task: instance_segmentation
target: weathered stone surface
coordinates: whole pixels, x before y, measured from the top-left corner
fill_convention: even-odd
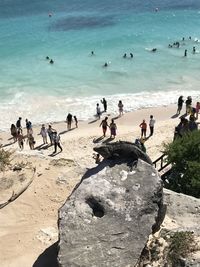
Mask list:
[[[152,231],[152,227],[155,224],[159,209],[162,204],[162,186],[158,174],[152,166],[145,162],[139,159],[136,167],[129,167],[126,163],[111,161],[104,161],[95,168],[88,171],[84,176],[81,183],[76,188],[63,206],[59,212],[59,249],[58,260],[61,267],[73,267],[77,266],[86,267],[130,267],[135,266],[148,238]]]

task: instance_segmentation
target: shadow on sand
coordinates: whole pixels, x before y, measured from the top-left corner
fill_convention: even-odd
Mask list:
[[[32,267],[59,267],[57,260],[58,250],[58,241],[52,245],[45,250],[37,259],[34,263]]]
[[[101,141],[102,139],[103,141],[104,136],[100,136],[102,137],[96,138],[93,139],[93,143],[100,143]]]

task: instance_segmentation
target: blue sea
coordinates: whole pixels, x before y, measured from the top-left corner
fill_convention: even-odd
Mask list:
[[[200,1],[194,0],[184,0],[180,1],[168,0],[163,1],[159,0],[146,1],[142,0],[40,0],[30,1],[26,0],[0,0],[0,112],[1,116],[0,125],[1,130],[8,128],[20,116],[30,119],[34,123],[41,123],[64,120],[69,111],[79,119],[84,120],[92,117],[96,111],[96,105],[104,96],[108,102],[108,113],[116,113],[118,100],[123,100],[125,111],[130,111],[141,108],[165,105],[176,102],[179,94],[199,97],[200,72]],[[168,48],[168,44],[172,44],[177,41],[181,42],[179,48]],[[54,64],[50,64],[46,56],[53,59]],[[196,49],[196,54],[191,53],[194,45]],[[155,53],[151,52],[151,48],[158,48]],[[182,56],[187,48],[187,57]],[[101,67],[108,61],[108,67]],[[133,52],[133,59],[130,58],[129,54]],[[123,58],[124,53],[127,53],[127,58]],[[93,50],[95,55],[90,55]]]

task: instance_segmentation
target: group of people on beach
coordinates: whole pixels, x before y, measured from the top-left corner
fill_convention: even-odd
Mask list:
[[[104,110],[102,111],[101,112],[101,108],[98,102],[96,105],[96,115],[98,119],[100,119],[103,112],[107,112],[107,102],[105,98],[104,97],[101,101],[101,102],[103,105]],[[119,116],[121,117],[124,113],[124,106],[121,100],[119,100],[118,104]]]
[[[11,124],[11,134],[13,137],[14,142],[18,142],[19,147],[22,151],[24,148],[24,144],[26,139],[27,140],[27,144],[29,144],[30,149],[34,151],[36,142],[33,135],[32,123],[27,119],[25,120],[26,126],[26,131],[27,129],[26,135],[23,131],[22,124],[22,119],[20,116],[16,123],[16,126],[15,124]],[[42,135],[43,141],[43,145],[48,145],[47,136],[49,137],[50,145],[50,146],[54,145],[54,150],[53,154],[57,153],[57,148],[58,146],[62,152],[62,148],[60,144],[60,136],[55,129],[54,130],[50,124],[47,129],[43,123],[40,132],[41,137]]]
[[[198,128],[198,123],[197,123],[199,111],[200,111],[200,102],[196,102],[196,104],[194,107],[192,104],[192,97],[190,96],[187,97],[186,100],[184,100],[182,95],[178,98],[177,107],[177,115],[180,115],[182,108],[183,108],[183,104],[185,101],[185,114],[184,114],[181,116],[180,117],[180,123],[175,127],[174,134],[174,140],[179,137],[181,137],[186,133],[197,130]],[[188,119],[185,117],[189,116],[189,118]]]
[[[107,128],[110,128],[110,138],[113,138],[114,139],[116,135],[116,133],[117,127],[115,121],[114,123],[114,119],[111,119],[111,123],[109,125],[108,122],[108,117],[104,117],[106,118],[102,120],[99,126],[100,127],[102,127],[103,134],[104,138],[106,136]]]

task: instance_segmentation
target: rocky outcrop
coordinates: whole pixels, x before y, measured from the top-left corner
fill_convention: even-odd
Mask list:
[[[200,265],[200,199],[189,196],[164,189],[164,202],[167,206],[167,210],[165,218],[163,223],[161,227],[161,231],[153,236],[151,235],[144,249],[139,263],[136,267],[144,267],[148,266],[155,267],[159,266],[170,267],[199,267]],[[176,263],[171,262],[170,254],[175,255],[176,259]],[[174,239],[174,236],[176,236],[176,245],[171,245]],[[173,254],[173,248],[176,250]]]
[[[134,266],[137,262],[149,236],[152,232],[152,228],[158,228],[156,224],[161,224],[157,219],[159,210],[162,205],[162,186],[156,170],[149,164],[139,159],[134,167],[126,163],[118,160],[104,161],[95,168],[87,172],[79,185],[73,192],[59,212],[59,248],[58,261],[61,267],[90,267],[129,267]]]

